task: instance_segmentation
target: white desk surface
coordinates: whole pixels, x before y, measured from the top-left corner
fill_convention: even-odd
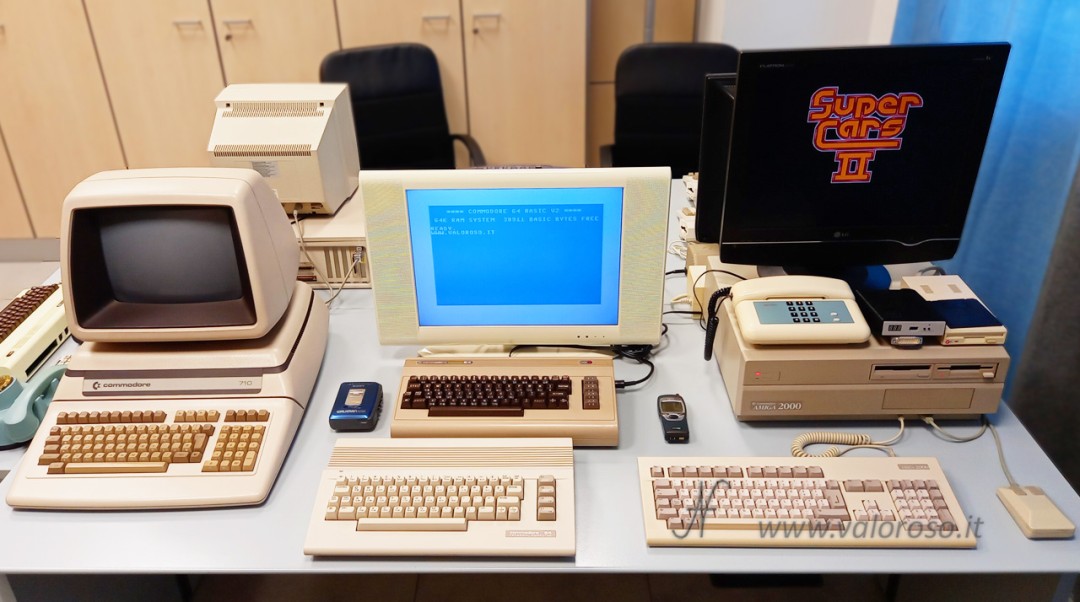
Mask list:
[[[377,341],[371,291],[344,291],[331,311],[331,332],[322,369],[307,412],[289,456],[267,501],[259,507],[185,511],[100,512],[16,511],[0,502],[0,577],[4,573],[154,573],[537,572],[898,573],[1080,573],[1080,540],[1032,541],[1025,538],[994,494],[1005,483],[990,435],[966,445],[942,441],[922,425],[912,425],[896,448],[897,454],[938,456],[964,510],[984,522],[976,550],[649,548],[645,543],[636,461],[637,456],[689,455],[786,456],[793,437],[809,429],[870,433],[876,440],[893,436],[897,423],[739,423],[734,419],[715,361],[702,361],[703,332],[688,316],[668,315],[669,335],[655,357],[657,372],[645,386],[618,394],[621,438],[617,449],[576,449],[577,555],[566,559],[468,559],[442,558],[312,559],[301,551],[318,481],[337,436],[326,423],[339,382],[362,380],[383,383],[385,404],[393,403],[403,360],[416,354],[413,347],[381,347]],[[1008,408],[1003,406],[993,419],[1000,431],[1011,470],[1021,483],[1041,485],[1074,522],[1080,522],[1080,500]],[[685,446],[664,443],[654,407],[657,394],[681,392],[688,405],[692,442]],[[616,366],[617,378],[634,379],[646,372],[642,366],[620,361]],[[390,410],[374,433],[343,435],[355,437],[389,437]],[[0,470],[13,468],[22,451],[0,452]],[[685,291],[685,279],[675,276],[668,279],[668,298]],[[975,421],[949,424],[958,432],[974,432]],[[682,206],[682,184],[676,181],[673,195]],[[0,500],[7,494],[10,478],[0,482]],[[669,268],[682,267],[682,261],[672,256]]]

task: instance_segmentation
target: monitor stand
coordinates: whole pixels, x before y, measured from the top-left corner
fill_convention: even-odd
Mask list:
[[[758,273],[760,277],[787,275],[804,275],[828,277],[842,280],[854,289],[858,288],[875,290],[880,289],[888,289],[891,281],[891,277],[886,268],[880,265],[870,266],[758,266]]]
[[[601,357],[612,358],[615,354],[605,347],[585,347],[546,345],[503,345],[489,344],[487,345],[438,345],[426,347],[420,350],[417,355],[426,358],[461,357],[465,356],[490,358],[507,357]]]

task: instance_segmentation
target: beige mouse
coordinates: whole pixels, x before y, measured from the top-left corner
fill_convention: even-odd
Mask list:
[[[1017,485],[1009,487],[1002,487],[997,490],[997,495],[1019,526],[1026,537],[1030,539],[1068,538],[1074,536],[1075,526],[1039,487],[1031,486],[1022,487]]]

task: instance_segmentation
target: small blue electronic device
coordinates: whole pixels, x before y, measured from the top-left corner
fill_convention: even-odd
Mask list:
[[[382,408],[382,387],[376,382],[346,382],[341,384],[331,412],[329,418],[329,424],[334,431],[372,431],[377,424]]]

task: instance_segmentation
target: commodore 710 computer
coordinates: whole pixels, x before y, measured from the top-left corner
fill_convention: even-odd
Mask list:
[[[102,172],[80,183],[65,199],[61,241],[61,275],[72,334],[82,340],[13,481],[6,502],[17,508],[161,508],[258,504],[267,497],[302,417],[324,353],[328,324],[327,308],[306,284],[295,282],[299,249],[274,193],[254,170],[204,168]]]

